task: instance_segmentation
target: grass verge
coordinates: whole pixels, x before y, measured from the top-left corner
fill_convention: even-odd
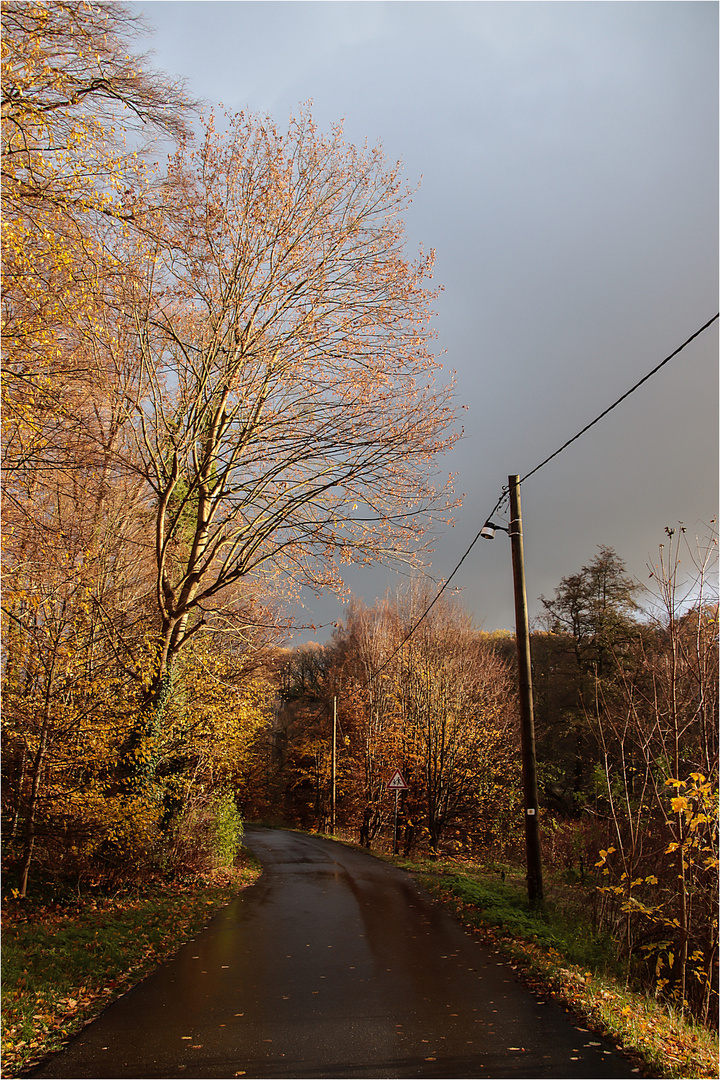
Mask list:
[[[694,1080],[715,1080],[718,1076],[718,1035],[683,1018],[675,1008],[627,988],[623,972],[612,958],[614,951],[609,940],[593,936],[578,890],[550,884],[546,889],[546,913],[530,911],[522,876],[507,871],[504,880],[475,866],[441,861],[414,862],[394,857],[393,863],[413,873],[428,892],[452,911],[468,929],[509,956],[518,975],[535,988],[560,998],[594,1030],[610,1037],[624,1051],[639,1061],[650,1076]]]
[[[2,1077],[14,1077],[60,1047],[108,1005],[167,958],[206,925],[211,916],[260,875],[259,864],[245,852],[236,869],[123,891],[111,897],[86,897],[69,904],[36,906],[15,900],[6,902],[3,913],[2,978]]]

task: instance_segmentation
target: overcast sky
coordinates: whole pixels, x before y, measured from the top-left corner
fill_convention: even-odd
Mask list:
[[[423,181],[406,218],[408,247],[436,248],[435,283],[445,286],[437,304],[437,345],[447,369],[455,371],[465,437],[443,461],[465,499],[452,528],[437,541],[429,572],[438,581],[448,576],[482,525],[511,473],[525,474],[596,416],[717,312],[718,298],[718,5],[714,2],[340,2],[157,1],[134,4],[154,27],[155,66],[185,77],[190,91],[212,104],[272,114],[281,125],[307,100],[321,129],[343,118],[348,140],[382,144],[388,160],[402,159],[408,180]],[[718,494],[718,338],[717,323],[629,399],[522,487],[528,598],[532,616],[540,607],[537,599],[592,558],[600,544],[612,545],[641,582],[668,526],[683,521],[692,533],[716,515]],[[453,581],[483,629],[514,628],[510,544],[501,532],[493,542],[479,541]],[[347,582],[369,604],[398,578],[382,571],[349,571]],[[304,620],[328,623],[344,616],[337,601],[307,596]],[[328,628],[294,638],[326,640]]]

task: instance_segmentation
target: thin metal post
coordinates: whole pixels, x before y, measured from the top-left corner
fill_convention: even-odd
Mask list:
[[[522,769],[524,798],[528,896],[531,906],[542,906],[544,902],[539,828],[537,779],[529,627],[526,595],[519,476],[511,475],[508,479],[510,498],[511,519],[510,530],[514,584],[521,720]]]
[[[335,835],[336,827],[336,772],[337,750],[337,697],[333,697],[333,718],[332,741],[331,768],[331,833]]]

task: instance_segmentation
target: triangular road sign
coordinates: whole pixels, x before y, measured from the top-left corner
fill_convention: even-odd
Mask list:
[[[389,790],[406,790],[408,786],[405,781],[402,774],[399,769],[396,769],[387,786]]]

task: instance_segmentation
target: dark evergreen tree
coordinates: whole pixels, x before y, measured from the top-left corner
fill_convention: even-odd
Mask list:
[[[542,596],[544,633],[536,633],[533,642],[536,719],[540,778],[546,804],[564,814],[573,814],[579,811],[591,795],[591,783],[597,756],[597,747],[589,717],[593,716],[599,687],[606,702],[611,697],[618,672],[628,660],[632,643],[642,631],[635,617],[638,607],[635,598],[640,587],[627,575],[624,562],[611,547],[600,545],[597,554],[577,572],[561,579],[552,599]]]

